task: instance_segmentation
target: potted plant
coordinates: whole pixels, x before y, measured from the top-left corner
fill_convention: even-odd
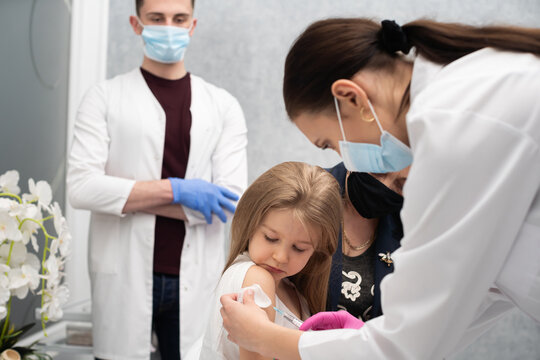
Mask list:
[[[69,293],[68,288],[62,282],[64,276],[63,269],[66,257],[69,253],[71,237],[66,221],[57,202],[52,203],[52,189],[46,181],[39,181],[35,183],[33,179],[28,180],[29,192],[19,195],[19,174],[15,169],[0,175],[0,360],[33,359],[52,359],[49,355],[35,351],[32,345],[24,348],[15,346],[20,337],[32,327],[34,323],[23,325],[10,323],[10,319],[13,297],[23,299],[30,295],[41,296],[41,326],[46,337],[46,322],[62,319],[62,306],[66,303]],[[41,255],[37,237],[41,231],[44,237],[44,242]],[[48,229],[53,228],[55,233],[50,233]],[[50,223],[54,226],[46,226]]]

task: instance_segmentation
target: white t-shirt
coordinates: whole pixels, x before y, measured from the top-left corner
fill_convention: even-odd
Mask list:
[[[234,263],[228,268],[222,276],[216,289],[213,301],[212,310],[203,341],[200,359],[210,360],[219,359],[239,359],[239,346],[227,339],[227,332],[223,327],[222,318],[220,314],[221,305],[219,299],[221,295],[231,293],[236,293],[241,289],[246,274],[249,268],[255,264],[249,257],[245,252],[236,258]],[[308,304],[304,297],[296,290],[301,306],[302,320],[307,319],[310,315]],[[276,294],[275,299],[276,308],[291,315],[295,316],[283,303]],[[281,316],[276,313],[275,323],[282,326],[295,329],[295,327]]]

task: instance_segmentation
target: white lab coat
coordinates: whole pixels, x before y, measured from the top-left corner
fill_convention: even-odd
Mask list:
[[[383,316],[369,321],[361,330],[337,330],[303,333],[298,347],[303,359],[440,359],[468,345],[509,309],[517,306],[536,320],[540,320],[540,58],[527,54],[519,54],[483,49],[443,67],[419,58],[415,60],[411,86],[411,106],[407,118],[407,128],[414,159],[404,191],[405,203],[401,214],[404,227],[402,246],[392,255],[396,271],[381,282]]]
[[[136,180],[160,180],[165,136],[165,114],[138,69],[99,84],[87,93],[78,111],[69,163],[67,180],[69,199],[74,207],[92,210],[89,246],[89,263],[92,292],[93,339],[95,356],[107,359],[148,359],[150,352],[152,301],[152,283],[155,216],[141,212],[122,214],[122,210]],[[200,178],[225,187],[238,194],[242,193],[247,184],[247,163],[246,159],[247,131],[242,111],[236,99],[224,90],[207,83],[199,77],[191,75],[192,102],[190,110],[192,115],[190,150],[185,179]],[[215,215],[212,225],[207,225],[201,213],[183,207],[188,219],[180,266],[180,334],[182,357],[204,332],[213,288],[217,283],[224,264],[225,227]]]

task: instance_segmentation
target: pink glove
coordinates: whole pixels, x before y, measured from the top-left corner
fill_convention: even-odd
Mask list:
[[[350,314],[346,311],[341,310],[336,312],[321,312],[314,315],[307,319],[302,325],[299,329],[303,331],[312,330],[318,330],[341,329],[347,328],[352,329],[357,329],[361,328],[364,324],[364,322]]]

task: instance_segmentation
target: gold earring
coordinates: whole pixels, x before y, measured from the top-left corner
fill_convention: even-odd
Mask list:
[[[368,122],[372,122],[376,119],[375,118],[372,113],[370,118],[366,118],[364,115],[364,111],[367,109],[364,107],[361,108],[361,112],[360,114],[363,121]]]

